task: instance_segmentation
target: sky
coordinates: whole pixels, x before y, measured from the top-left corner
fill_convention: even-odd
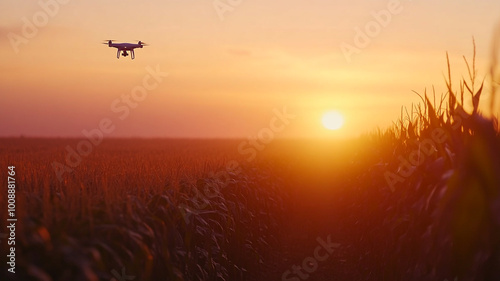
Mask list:
[[[462,55],[472,58],[472,37],[476,40],[478,81],[487,74],[495,28],[500,22],[500,1],[494,0],[399,0],[340,1],[332,0],[291,0],[283,1],[243,0],[113,0],[89,1],[67,0],[1,0],[0,5],[0,137],[16,136],[49,137],[84,137],[85,133],[100,130],[105,137],[248,138],[272,132],[274,137],[328,137],[351,138],[380,128],[386,129],[399,118],[402,106],[410,107],[421,99],[412,91],[422,93],[435,87],[437,94],[445,92],[446,51],[449,55],[455,82],[467,74]],[[136,58],[124,57],[116,58],[116,50],[101,43],[108,39],[136,43],[139,39],[150,45],[135,51]],[[334,109],[343,115],[345,122],[342,128],[334,131],[328,130],[321,124],[323,113]],[[491,94],[485,91],[483,102],[487,104]]]

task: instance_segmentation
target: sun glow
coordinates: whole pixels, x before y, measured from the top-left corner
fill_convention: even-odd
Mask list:
[[[329,130],[337,130],[341,128],[344,124],[344,118],[343,116],[340,112],[333,110],[325,113],[322,118],[322,123],[325,128]]]

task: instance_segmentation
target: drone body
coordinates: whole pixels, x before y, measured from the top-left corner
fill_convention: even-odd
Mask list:
[[[132,58],[130,59],[134,59],[135,57],[134,49],[139,48],[143,48],[143,46],[147,46],[148,45],[140,41],[139,40],[137,44],[131,43],[113,43],[114,40],[108,40],[107,43],[103,43],[103,44],[107,44],[110,48],[111,47],[117,48],[117,57],[119,60],[120,54],[125,57],[129,55],[128,52],[129,50]]]

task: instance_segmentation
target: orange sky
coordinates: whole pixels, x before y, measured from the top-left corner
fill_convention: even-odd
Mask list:
[[[435,85],[439,93],[444,91],[445,51],[449,52],[454,71],[458,77],[465,74],[462,55],[471,56],[473,35],[476,40],[478,55],[478,70],[481,77],[485,75],[494,27],[500,18],[500,1],[430,0],[402,0],[342,1],[310,0],[306,1],[220,0],[188,1],[175,0],[125,1],[97,1],[55,0],[25,1],[5,0],[0,3],[0,96],[0,136],[63,136],[82,137],[82,130],[95,130],[103,119],[110,119],[117,128],[108,136],[171,137],[254,137],[275,118],[277,109],[294,116],[282,131],[275,133],[281,137],[350,137],[371,131],[377,127],[385,128],[398,118],[401,107],[420,100],[411,90],[422,91]],[[130,113],[125,118],[111,104],[122,105],[122,96],[130,95],[148,74],[147,67],[168,73],[146,97],[129,109]],[[136,59],[124,58],[116,59],[116,50],[100,43],[106,39],[116,39],[121,42],[135,42],[138,38],[151,45],[136,51]],[[333,109],[343,112],[346,122],[343,128],[337,131],[328,131],[321,126],[321,114]],[[355,44],[356,31],[368,29],[371,34],[363,46]],[[341,47],[347,44],[358,48],[359,52],[346,57]],[[26,21],[35,25],[36,31],[26,28]],[[483,101],[487,104],[489,96],[487,92]]]

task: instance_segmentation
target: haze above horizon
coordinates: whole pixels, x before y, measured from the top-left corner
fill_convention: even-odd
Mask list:
[[[77,1],[61,0],[21,1],[7,0],[0,3],[0,51],[3,59],[0,65],[0,93],[2,100],[0,115],[0,137],[18,136],[53,137],[82,137],[85,130],[104,129],[106,137],[247,138],[267,129],[276,137],[291,138],[353,137],[379,128],[387,128],[400,116],[401,106],[409,107],[421,99],[411,91],[422,92],[435,86],[437,95],[445,92],[446,51],[450,56],[453,74],[456,79],[467,75],[462,56],[472,59],[472,36],[476,40],[478,78],[486,76],[494,30],[500,19],[500,1],[445,0],[438,3],[432,1],[388,0],[339,2],[322,0],[302,1],[295,0],[283,1],[158,1]],[[136,58],[124,57],[116,58],[116,50],[100,43],[109,39],[134,43],[140,40],[151,45],[135,51]],[[329,111],[339,111],[345,120],[341,129],[329,130],[322,125],[322,117]],[[482,102],[488,105],[489,97],[487,91]]]

